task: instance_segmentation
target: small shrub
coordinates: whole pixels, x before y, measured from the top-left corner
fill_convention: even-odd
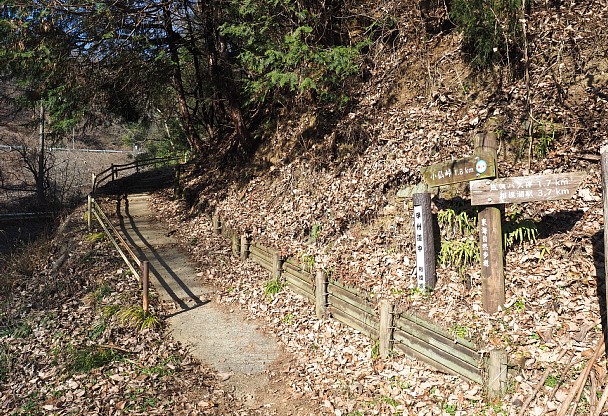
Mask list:
[[[12,366],[12,358],[9,350],[7,345],[0,344],[0,382],[6,381],[10,373]]]
[[[142,331],[146,329],[156,329],[161,327],[162,322],[159,317],[153,314],[145,312],[141,306],[132,306],[118,311],[118,318],[120,323],[128,327]]]
[[[281,292],[284,286],[284,282],[280,279],[271,279],[264,284],[264,293],[271,296]]]
[[[74,373],[85,373],[97,368],[101,367],[115,360],[122,358],[121,355],[112,349],[94,346],[88,346],[77,349],[73,349],[68,353],[69,365],[69,369]]]
[[[517,210],[506,216],[507,221],[504,222],[502,227],[503,233],[503,243],[505,248],[511,248],[518,244],[522,244],[526,242],[533,242],[537,240],[538,230],[536,224],[533,220],[527,219],[522,219],[522,211]]]
[[[103,232],[98,232],[94,233],[91,233],[85,236],[85,240],[90,243],[91,243],[103,240],[105,236],[105,233]]]
[[[495,64],[508,64],[513,61],[521,51],[524,39],[520,19],[523,0],[455,0],[451,4],[451,9],[449,13],[451,19],[463,33],[463,51],[468,55],[471,65],[478,68],[488,68]]]

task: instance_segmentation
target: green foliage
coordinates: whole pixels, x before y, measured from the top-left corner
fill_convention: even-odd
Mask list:
[[[24,321],[15,322],[10,325],[6,327],[0,327],[0,337],[25,338],[32,334],[32,328],[29,323]]]
[[[86,241],[91,243],[99,241],[104,239],[105,237],[105,233],[103,232],[97,232],[95,233],[91,233],[86,235],[85,238]]]
[[[79,348],[73,348],[68,352],[69,368],[73,373],[85,373],[97,368],[101,367],[117,359],[123,358],[121,355],[112,349],[96,346],[86,346]]]
[[[451,19],[463,33],[463,51],[469,55],[471,64],[478,68],[486,68],[496,64],[508,64],[519,52],[523,43],[523,34],[520,20],[522,4],[522,0],[453,0],[449,14]]]
[[[469,334],[469,331],[467,327],[458,324],[454,324],[451,329],[451,332],[456,336],[462,338],[467,338]]]
[[[0,343],[0,382],[6,381],[10,373],[12,366],[12,357],[8,345],[5,345],[5,343]]]
[[[372,346],[372,348],[371,355],[372,359],[376,359],[380,357],[380,344],[379,340],[376,340]]]
[[[247,75],[244,80],[244,89],[251,102],[266,102],[274,93],[301,94],[315,92],[323,99],[335,99],[345,79],[360,71],[357,61],[364,44],[349,46],[324,44],[320,37],[322,22],[321,15],[300,7],[297,2],[289,0],[244,0],[231,3],[235,16],[234,20],[223,24],[220,32],[237,46],[239,63]]]
[[[479,262],[480,256],[479,244],[476,240],[469,238],[459,240],[447,240],[442,242],[440,252],[438,256],[438,262],[445,266],[450,265],[462,269]]]
[[[131,307],[122,308],[117,314],[119,322],[129,328],[132,328],[141,331],[148,329],[157,329],[161,327],[162,323],[159,317],[148,312],[145,312],[142,306],[129,306]]]
[[[264,283],[264,293],[267,295],[272,296],[282,291],[284,284],[285,284],[283,280],[279,279],[272,279]]]
[[[158,364],[153,366],[141,368],[142,374],[159,376],[161,377],[170,375],[174,373],[177,365],[180,365],[181,359],[177,356],[172,355],[164,359]]]
[[[535,222],[529,219],[522,218],[523,215],[521,210],[516,210],[513,212],[505,216],[506,221],[503,224],[503,243],[505,248],[511,248],[519,244],[536,241],[538,230]]]
[[[559,376],[558,376],[551,374],[546,379],[544,385],[548,387],[553,388],[557,386],[560,380]]]
[[[457,410],[457,406],[456,404],[452,404],[444,403],[443,407],[443,411],[448,414],[453,416],[455,415]]]
[[[438,211],[437,218],[441,228],[445,230],[449,236],[462,235],[472,235],[476,232],[477,226],[477,211],[476,209],[469,213],[465,209],[458,212],[450,208],[449,208]]]

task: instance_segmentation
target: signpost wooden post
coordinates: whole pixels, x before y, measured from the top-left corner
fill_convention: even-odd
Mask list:
[[[576,191],[586,175],[584,172],[575,172],[502,178],[497,178],[496,157],[497,144],[496,135],[493,131],[476,135],[474,140],[475,156],[437,164],[421,169],[421,173],[428,186],[440,186],[470,181],[471,205],[480,207],[478,214],[481,266],[482,300],[484,309],[490,313],[496,312],[505,303],[505,292],[502,225],[503,204],[565,199],[576,195]],[[422,288],[426,281],[419,272],[426,270],[427,266],[420,267],[418,259],[422,248],[418,242],[426,234],[422,232],[416,235],[416,246],[418,286]],[[416,217],[421,211],[414,198],[414,209]],[[601,154],[603,158],[608,171],[608,155]],[[605,180],[605,188],[608,187],[608,180]]]
[[[488,204],[480,209],[478,213],[479,235],[482,293],[482,303],[485,311],[492,313],[496,312],[504,304],[505,300],[504,266],[502,240],[502,223],[501,219],[502,207]],[[496,159],[497,142],[495,133],[492,131],[476,135],[474,144],[477,152],[489,153],[492,157],[492,161]]]
[[[414,213],[415,239],[417,287],[422,290],[434,289],[436,281],[435,256],[432,221],[431,202],[431,198],[429,193],[417,193],[413,195]]]

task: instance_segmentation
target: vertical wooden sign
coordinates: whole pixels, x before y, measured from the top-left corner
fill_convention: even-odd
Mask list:
[[[481,263],[482,302],[485,311],[491,313],[497,312],[498,310],[505,302],[504,262],[503,257],[501,217],[501,206],[481,206],[478,215]],[[475,146],[478,151],[492,152],[495,159],[497,146],[496,136],[494,132],[489,132],[475,137]]]
[[[416,264],[417,287],[422,290],[430,289],[434,289],[436,281],[435,258],[434,242],[432,224],[431,198],[429,193],[418,193],[413,195],[414,213]]]

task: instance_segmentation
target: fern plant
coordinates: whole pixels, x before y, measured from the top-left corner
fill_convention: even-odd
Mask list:
[[[516,210],[506,216],[506,221],[504,221],[502,226],[503,236],[503,245],[505,249],[511,248],[517,245],[527,242],[532,242],[536,241],[538,235],[538,231],[536,223],[533,220],[522,218],[523,215],[521,210]]]

